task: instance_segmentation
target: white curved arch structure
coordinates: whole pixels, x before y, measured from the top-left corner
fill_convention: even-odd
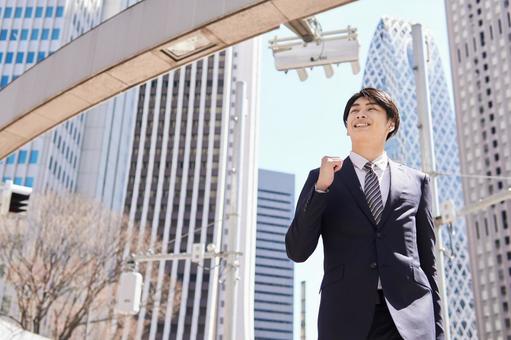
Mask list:
[[[138,84],[214,52],[273,29],[290,20],[309,16],[354,1],[350,0],[177,0],[145,0],[123,11],[65,46],[27,71],[0,92],[0,159],[49,129],[79,113]],[[199,47],[195,52],[177,60],[164,52],[170,45],[184,48],[194,43]]]

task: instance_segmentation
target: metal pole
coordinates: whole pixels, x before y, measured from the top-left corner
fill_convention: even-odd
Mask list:
[[[432,122],[428,81],[425,48],[425,41],[422,30],[421,24],[414,24],[412,27],[412,35],[414,59],[414,72],[416,84],[417,110],[418,110],[422,169],[429,174],[435,174],[436,169],[433,137],[432,130]],[[442,306],[442,315],[444,323],[445,340],[450,340],[450,324],[449,320],[447,299],[445,287],[445,270],[443,248],[443,243],[440,226],[435,229],[437,243],[435,249],[436,261],[436,265],[438,273],[438,282],[439,290]],[[432,211],[434,217],[439,216],[439,206],[437,184],[437,176],[431,175],[431,186],[433,202]]]
[[[231,187],[230,203],[228,206],[228,211],[234,218],[228,219],[226,227],[227,233],[227,251],[235,254],[239,253],[240,235],[239,230],[241,226],[241,210],[243,203],[243,188],[241,175],[245,172],[243,171],[245,110],[246,83],[241,81],[236,82],[235,97],[234,123],[233,134],[233,150],[231,176],[232,180]],[[239,284],[239,264],[238,255],[226,258],[224,321],[223,330],[224,339],[229,340],[235,340],[241,338],[237,334],[236,322],[238,302]],[[243,331],[245,325],[241,325],[240,331]]]
[[[306,288],[306,281],[301,281],[301,287],[300,296],[301,300],[300,311],[301,311],[300,316],[300,340],[306,340]]]

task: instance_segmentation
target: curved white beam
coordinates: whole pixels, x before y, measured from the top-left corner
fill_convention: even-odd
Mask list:
[[[65,46],[27,71],[0,92],[0,159],[39,135],[69,118],[119,93],[164,73],[229,46],[276,28],[281,24],[297,18],[306,17],[354,1],[350,0],[235,0],[209,1],[205,0],[145,0],[123,11]],[[167,47],[197,36],[208,39],[210,45],[196,53],[179,60],[174,59],[162,51]]]

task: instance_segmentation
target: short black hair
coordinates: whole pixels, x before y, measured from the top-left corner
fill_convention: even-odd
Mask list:
[[[367,87],[356,93],[349,99],[345,107],[344,112],[343,118],[344,124],[347,128],[347,121],[350,110],[355,101],[361,97],[366,97],[364,98],[370,99],[383,108],[384,108],[387,114],[387,118],[394,122],[394,128],[387,136],[387,140],[391,137],[397,133],[399,127],[400,121],[399,112],[396,104],[389,94],[382,90],[374,88]]]

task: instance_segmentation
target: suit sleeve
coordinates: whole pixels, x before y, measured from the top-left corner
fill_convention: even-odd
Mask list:
[[[421,267],[425,273],[431,286],[434,310],[436,335],[436,340],[444,339],[444,333],[443,322],[441,312],[441,304],[439,290],[437,282],[437,270],[435,264],[435,247],[436,239],[434,221],[432,213],[432,197],[430,181],[430,177],[426,174],[422,182],[422,193],[417,214],[417,243]]]
[[[304,262],[315,251],[321,231],[321,218],[326,205],[327,197],[330,193],[320,193],[316,192],[314,186],[319,175],[319,170],[311,170],[300,194],[297,204],[294,217],[285,237],[286,251],[289,258],[296,262]]]

